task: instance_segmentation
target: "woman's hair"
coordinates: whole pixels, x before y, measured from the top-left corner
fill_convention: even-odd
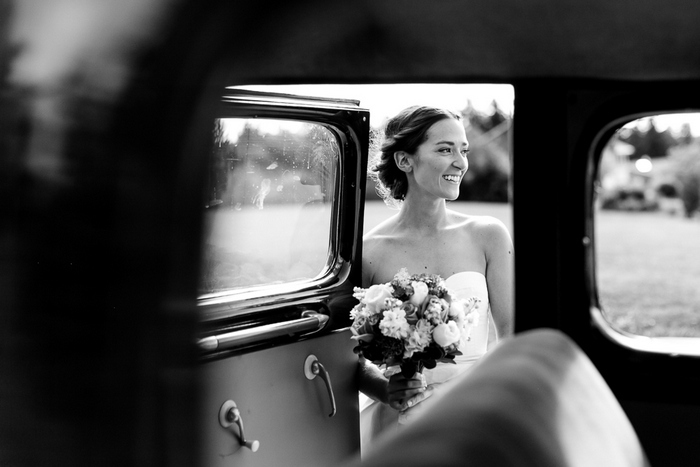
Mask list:
[[[411,106],[400,112],[388,121],[385,128],[383,141],[372,143],[375,147],[379,146],[379,150],[372,155],[369,167],[369,175],[376,181],[376,191],[384,200],[390,206],[400,205],[400,201],[404,200],[408,189],[408,181],[405,173],[396,166],[394,155],[396,151],[403,151],[409,154],[415,154],[417,147],[427,139],[426,135],[429,128],[439,121],[450,118],[461,121],[461,116],[450,111],[432,107],[422,106]]]

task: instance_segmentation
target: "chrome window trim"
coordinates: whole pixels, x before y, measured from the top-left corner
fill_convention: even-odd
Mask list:
[[[587,248],[587,264],[590,268],[586,275],[591,298],[590,311],[591,323],[605,338],[617,345],[624,348],[639,352],[677,357],[700,357],[700,337],[652,337],[628,333],[617,329],[607,320],[598,300],[598,289],[595,232],[594,184],[597,178],[602,151],[613,131],[634,120],[664,113],[687,113],[690,109],[658,110],[638,112],[616,118],[600,128],[592,142],[589,153],[589,163],[593,166],[586,176],[586,186],[588,190],[587,201],[587,235],[583,242]]]
[[[328,255],[325,267],[314,278],[305,278],[282,283],[260,284],[198,295],[195,301],[200,323],[216,325],[218,321],[234,319],[238,316],[254,314],[281,306],[300,306],[311,300],[325,303],[348,279],[352,265],[351,260],[344,251],[342,227],[340,222],[342,211],[350,201],[345,198],[358,196],[355,181],[350,182],[356,192],[352,194],[343,193],[348,179],[360,166],[354,168],[353,164],[361,164],[362,154],[360,139],[352,125],[346,123],[345,117],[338,119],[336,115],[342,111],[345,116],[352,112],[367,112],[357,101],[346,99],[332,99],[242,90],[235,87],[228,87],[221,98],[221,107],[216,118],[270,118],[310,123],[324,126],[335,136],[341,152],[336,173],[335,190],[331,219]],[[355,153],[357,161],[347,159],[348,152]],[[362,119],[367,122],[368,116]]]
[[[606,320],[601,309],[596,306],[592,306],[591,311],[592,323],[605,337],[616,344],[626,348],[641,352],[667,355],[672,357],[679,356],[683,356],[700,357],[700,338],[694,337],[650,337],[632,334],[617,330]]]

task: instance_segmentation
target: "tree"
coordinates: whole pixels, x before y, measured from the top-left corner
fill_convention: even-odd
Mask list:
[[[508,202],[509,196],[511,120],[510,116],[501,111],[496,101],[492,101],[491,114],[476,111],[470,104],[462,111],[464,118],[467,137],[470,143],[469,168],[465,176],[460,192],[460,200],[499,202]]]
[[[674,164],[675,174],[678,187],[678,193],[683,203],[686,217],[693,217],[694,213],[700,208],[700,143],[694,143],[689,145],[679,146],[672,149],[670,157]]]
[[[676,146],[678,142],[668,129],[659,132],[653,118],[648,119],[640,119],[636,127],[620,132],[620,140],[633,146],[635,150],[630,159],[635,160],[645,156],[652,158],[666,157],[670,148]],[[648,123],[648,129],[644,128]]]
[[[680,135],[677,139],[678,143],[682,145],[686,145],[690,144],[694,141],[694,137],[689,123],[684,123],[682,126]]]

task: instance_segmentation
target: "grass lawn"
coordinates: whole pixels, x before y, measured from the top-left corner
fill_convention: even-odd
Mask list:
[[[688,219],[659,212],[635,212],[599,211],[596,218],[596,233],[597,279],[601,305],[608,318],[617,328],[635,334],[649,336],[700,337],[700,221]]]
[[[662,213],[599,211],[596,218],[597,279],[601,305],[606,315],[616,328],[634,334],[648,336],[700,337],[700,221]],[[501,220],[512,231],[511,208],[508,204],[452,202],[449,208],[470,214],[481,215],[491,215]],[[365,232],[396,212],[388,208],[380,201],[371,201],[366,203]]]

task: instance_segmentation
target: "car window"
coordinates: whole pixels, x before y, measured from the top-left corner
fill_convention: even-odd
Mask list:
[[[201,295],[260,285],[281,283],[314,278],[325,271],[329,260],[332,208],[336,195],[340,150],[337,138],[332,128],[310,122],[270,119],[222,118],[215,120],[212,130],[212,146],[209,156],[208,182],[203,204],[205,223],[202,268],[199,287]]]
[[[700,211],[700,114],[655,115],[635,120],[621,127],[605,145],[599,165],[595,205],[595,241],[597,286],[600,305],[606,319],[615,329],[634,335],[653,337],[700,337]]]

